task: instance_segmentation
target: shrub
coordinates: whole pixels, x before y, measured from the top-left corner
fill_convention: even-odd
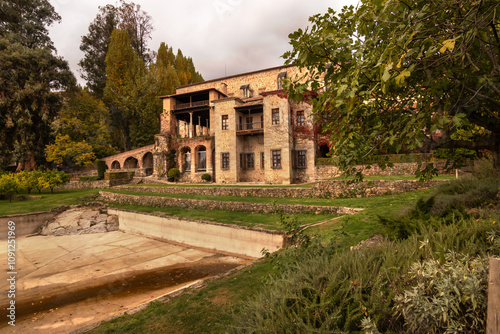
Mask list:
[[[98,176],[98,180],[100,180],[104,179],[104,174],[106,170],[106,165],[105,161],[101,160],[97,160],[96,163],[97,170]]]
[[[168,177],[171,178],[176,182],[176,181],[180,176],[181,175],[179,169],[175,168],[171,168],[168,172]]]
[[[412,265],[409,272],[414,282],[412,289],[396,296],[395,311],[404,318],[407,330],[412,333],[484,333],[487,307],[488,267],[488,261],[487,257],[477,258],[471,258],[467,256],[448,253],[443,264],[433,259],[422,262],[417,262]]]
[[[491,256],[499,253],[499,248],[492,248],[492,242],[488,238],[490,231],[500,231],[500,226],[468,218],[461,219],[454,224],[447,224],[436,222],[434,226],[424,226],[419,235],[414,234],[406,240],[394,242],[387,242],[378,246],[351,251],[337,251],[332,247],[325,247],[317,244],[299,252],[294,252],[291,259],[286,251],[270,256],[271,261],[279,262],[281,276],[271,278],[267,287],[246,305],[235,317],[232,333],[322,333],[357,332],[368,325],[363,319],[370,316],[372,333],[377,328],[382,332],[405,333],[404,318],[394,316],[395,296],[404,294],[412,280],[406,275],[414,263],[431,259],[443,262],[449,251],[483,257],[489,252]],[[478,308],[475,317],[483,319],[486,315]],[[466,313],[461,309],[455,318],[464,317]]]
[[[51,192],[52,194],[55,187],[61,186],[69,182],[70,178],[70,175],[62,171],[53,170],[49,170],[42,174],[42,178],[44,179],[44,182]]]
[[[207,173],[203,174],[202,173],[201,178],[202,180],[207,182],[211,181],[211,175]]]
[[[21,186],[17,180],[13,175],[9,173],[10,174],[4,174],[0,176],[0,194],[2,194],[6,196],[9,201],[10,202],[11,202],[13,195],[21,190]]]

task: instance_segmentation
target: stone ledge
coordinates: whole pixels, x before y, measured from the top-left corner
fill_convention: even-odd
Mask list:
[[[191,208],[209,210],[220,209],[218,210],[260,213],[273,213],[279,210],[287,214],[306,213],[306,212],[318,214],[335,214],[339,213],[348,214],[354,214],[362,211],[362,209],[356,209],[343,207],[327,206],[294,205],[276,204],[251,203],[245,202],[227,202],[211,200],[201,200],[172,198],[153,196],[141,196],[121,194],[100,191],[99,194],[101,200],[123,204],[142,205],[147,205],[163,207],[172,206],[176,207]]]
[[[248,196],[255,197],[284,198],[282,197],[295,198],[327,198],[350,197],[363,197],[390,194],[429,188],[448,181],[429,181],[421,182],[417,180],[383,181],[385,180],[373,181],[366,181],[350,184],[346,181],[340,180],[333,180],[331,181],[322,181],[314,184],[313,188],[287,188],[271,187],[267,188],[259,187],[204,187],[142,187],[122,186],[118,187],[123,190],[139,192],[164,193],[175,194],[194,194],[208,196],[227,196],[244,197]]]

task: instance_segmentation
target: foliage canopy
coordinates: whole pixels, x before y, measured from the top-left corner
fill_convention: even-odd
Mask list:
[[[305,30],[300,29],[289,36],[293,50],[284,54],[285,61],[306,70],[302,76],[289,80],[286,86],[291,97],[300,100],[310,97],[309,91],[313,91],[313,103],[316,117],[323,121],[325,132],[331,135],[333,143],[332,152],[340,166],[349,174],[357,173],[353,166],[358,163],[379,163],[383,168],[388,163],[381,158],[381,153],[398,153],[442,147],[452,148],[459,147],[477,150],[486,149],[492,151],[494,167],[500,172],[500,144],[498,135],[500,128],[498,109],[500,105],[500,48],[498,11],[500,2],[496,0],[386,0],[362,0],[357,8],[350,6],[337,13],[330,9],[327,13],[310,17],[311,26]],[[426,176],[436,172],[430,164],[423,172]],[[469,134],[468,138],[462,137],[461,132]]]

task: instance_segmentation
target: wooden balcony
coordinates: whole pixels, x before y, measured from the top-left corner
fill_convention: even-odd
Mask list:
[[[209,106],[209,100],[204,100],[202,101],[197,101],[189,103],[179,103],[175,105],[174,110],[189,109],[189,108],[200,107]]]
[[[253,123],[249,123],[237,124],[237,129],[236,134],[239,135],[244,135],[263,134],[264,132],[263,123],[261,122],[255,122]]]

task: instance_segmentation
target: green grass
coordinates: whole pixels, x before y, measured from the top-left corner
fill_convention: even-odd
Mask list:
[[[373,176],[364,176],[364,180],[369,181],[383,180],[388,181],[410,180],[414,180],[415,181],[419,179],[414,176],[416,175],[377,175]],[[438,176],[433,178],[432,180],[441,180],[443,181],[452,180],[456,178],[456,174],[441,174]],[[351,180],[355,178],[353,177],[346,177],[348,178],[341,176],[330,179],[331,180]]]
[[[48,211],[62,205],[67,205],[80,204],[89,201],[85,197],[98,195],[98,189],[86,189],[84,190],[55,190],[53,195],[49,190],[43,190],[40,195],[36,190],[31,192],[31,196],[42,196],[40,198],[25,200],[13,200],[9,204],[9,200],[0,200],[0,215],[9,215],[35,212]],[[27,195],[27,191],[19,194],[20,195]]]
[[[251,227],[256,227],[274,230],[284,230],[279,222],[279,215],[275,214],[247,213],[219,210],[210,210],[190,209],[175,207],[159,207],[135,205],[112,203],[110,206],[114,208],[165,215],[197,220],[211,221],[220,223]],[[337,215],[316,214],[298,214],[294,216],[303,224],[309,224],[331,219],[337,217]]]
[[[267,285],[269,278],[280,274],[279,266],[269,261],[262,261],[238,273],[213,282],[209,282],[206,288],[198,291],[192,291],[177,297],[166,303],[156,303],[137,314],[124,316],[103,324],[90,333],[224,333],[231,326],[233,319],[233,314],[240,314],[246,301],[250,299]],[[319,204],[366,208],[364,212],[353,215],[345,216],[319,226],[308,228],[307,232],[327,242],[337,243],[342,248],[347,248],[379,231],[381,227],[377,220],[377,215],[389,215],[394,214],[413,204],[415,200],[422,196],[426,196],[432,193],[433,189],[428,189],[414,192],[374,197],[324,200],[326,199],[278,199],[278,202],[288,203],[293,202],[306,202],[310,204]],[[178,212],[194,218],[198,214],[203,216],[211,213],[200,210],[191,210],[179,209]],[[163,208],[143,207],[142,210],[155,213],[170,212],[171,208]],[[249,214],[234,213],[238,220],[248,219]],[[114,206],[137,210],[137,207],[112,204]],[[315,217],[315,215],[307,215],[298,219],[303,221],[308,218]],[[254,215],[256,219],[266,219],[265,215]],[[226,218],[231,221],[231,212]]]
[[[253,184],[244,185],[232,184],[219,184],[207,183],[197,184],[175,183],[153,183],[151,184],[144,184],[126,185],[133,187],[169,187],[192,188],[312,188],[314,184],[310,183],[304,184],[280,185],[275,185]]]

